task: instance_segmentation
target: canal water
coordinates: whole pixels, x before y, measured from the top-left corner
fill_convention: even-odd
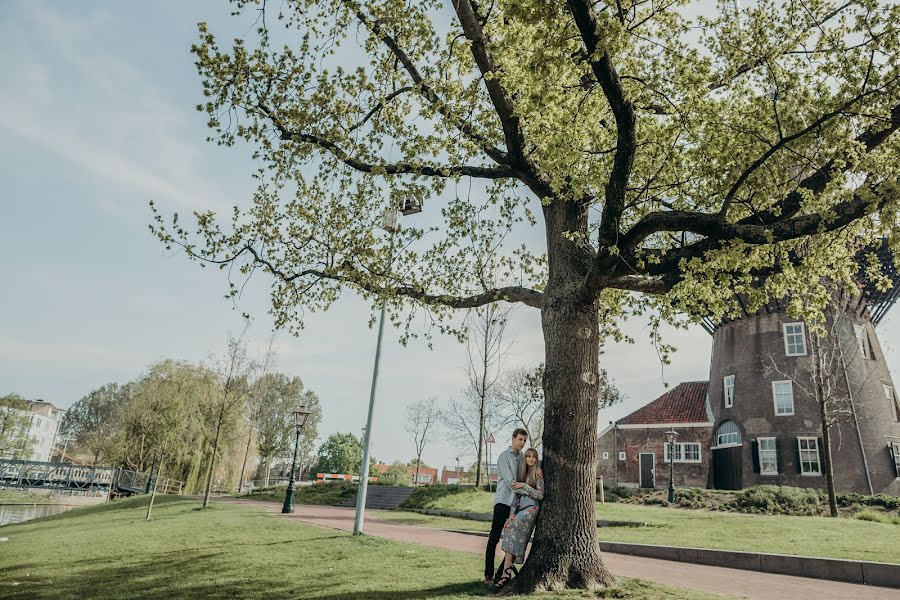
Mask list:
[[[4,525],[18,523],[38,518],[63,512],[76,506],[66,505],[32,504],[22,505],[0,504],[0,528]]]

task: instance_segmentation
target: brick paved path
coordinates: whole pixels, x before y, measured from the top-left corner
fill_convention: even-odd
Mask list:
[[[605,565],[617,576],[635,577],[673,586],[704,591],[709,593],[756,600],[900,600],[900,590],[830,581],[700,565],[608,553],[603,553]],[[411,542],[439,548],[483,554],[486,538],[431,528],[399,524],[377,518],[379,511],[367,510],[364,529],[366,534],[404,542]],[[352,531],[354,522],[354,509],[328,506],[296,505],[294,514],[280,515],[280,505],[269,502],[231,499],[227,501],[263,507],[285,518],[339,530]],[[480,571],[473,574],[473,578],[481,579]]]

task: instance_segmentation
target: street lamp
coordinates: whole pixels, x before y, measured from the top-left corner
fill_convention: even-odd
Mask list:
[[[670,472],[668,494],[668,501],[670,504],[675,502],[674,470],[675,440],[679,434],[673,428],[665,432],[667,442],[669,446],[669,460]]]
[[[295,445],[288,485],[282,509],[282,513],[294,513],[293,503],[294,483],[294,475],[296,468],[300,434],[310,413],[305,405],[301,405],[297,410],[292,413],[295,429]]]

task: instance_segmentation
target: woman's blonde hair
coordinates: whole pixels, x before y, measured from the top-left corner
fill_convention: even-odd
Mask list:
[[[537,473],[539,466],[539,457],[537,452],[534,448],[525,449],[524,457],[527,458],[530,454],[534,456],[536,460],[535,465],[529,467],[524,459],[519,469],[519,480],[522,481],[531,487],[535,487],[538,477]]]

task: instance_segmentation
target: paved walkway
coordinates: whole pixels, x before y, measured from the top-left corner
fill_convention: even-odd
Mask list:
[[[604,562],[615,576],[640,578],[672,586],[699,590],[719,595],[757,600],[900,600],[900,590],[799,577],[763,573],[608,553],[603,553]],[[486,538],[431,528],[399,524],[377,518],[379,511],[367,510],[364,529],[367,534],[399,541],[411,542],[439,548],[483,554]],[[296,505],[294,514],[280,515],[280,505],[269,502],[233,499],[228,501],[263,507],[283,518],[293,519],[320,526],[352,532],[354,522],[354,509],[328,506]],[[480,578],[480,572],[472,575]]]

